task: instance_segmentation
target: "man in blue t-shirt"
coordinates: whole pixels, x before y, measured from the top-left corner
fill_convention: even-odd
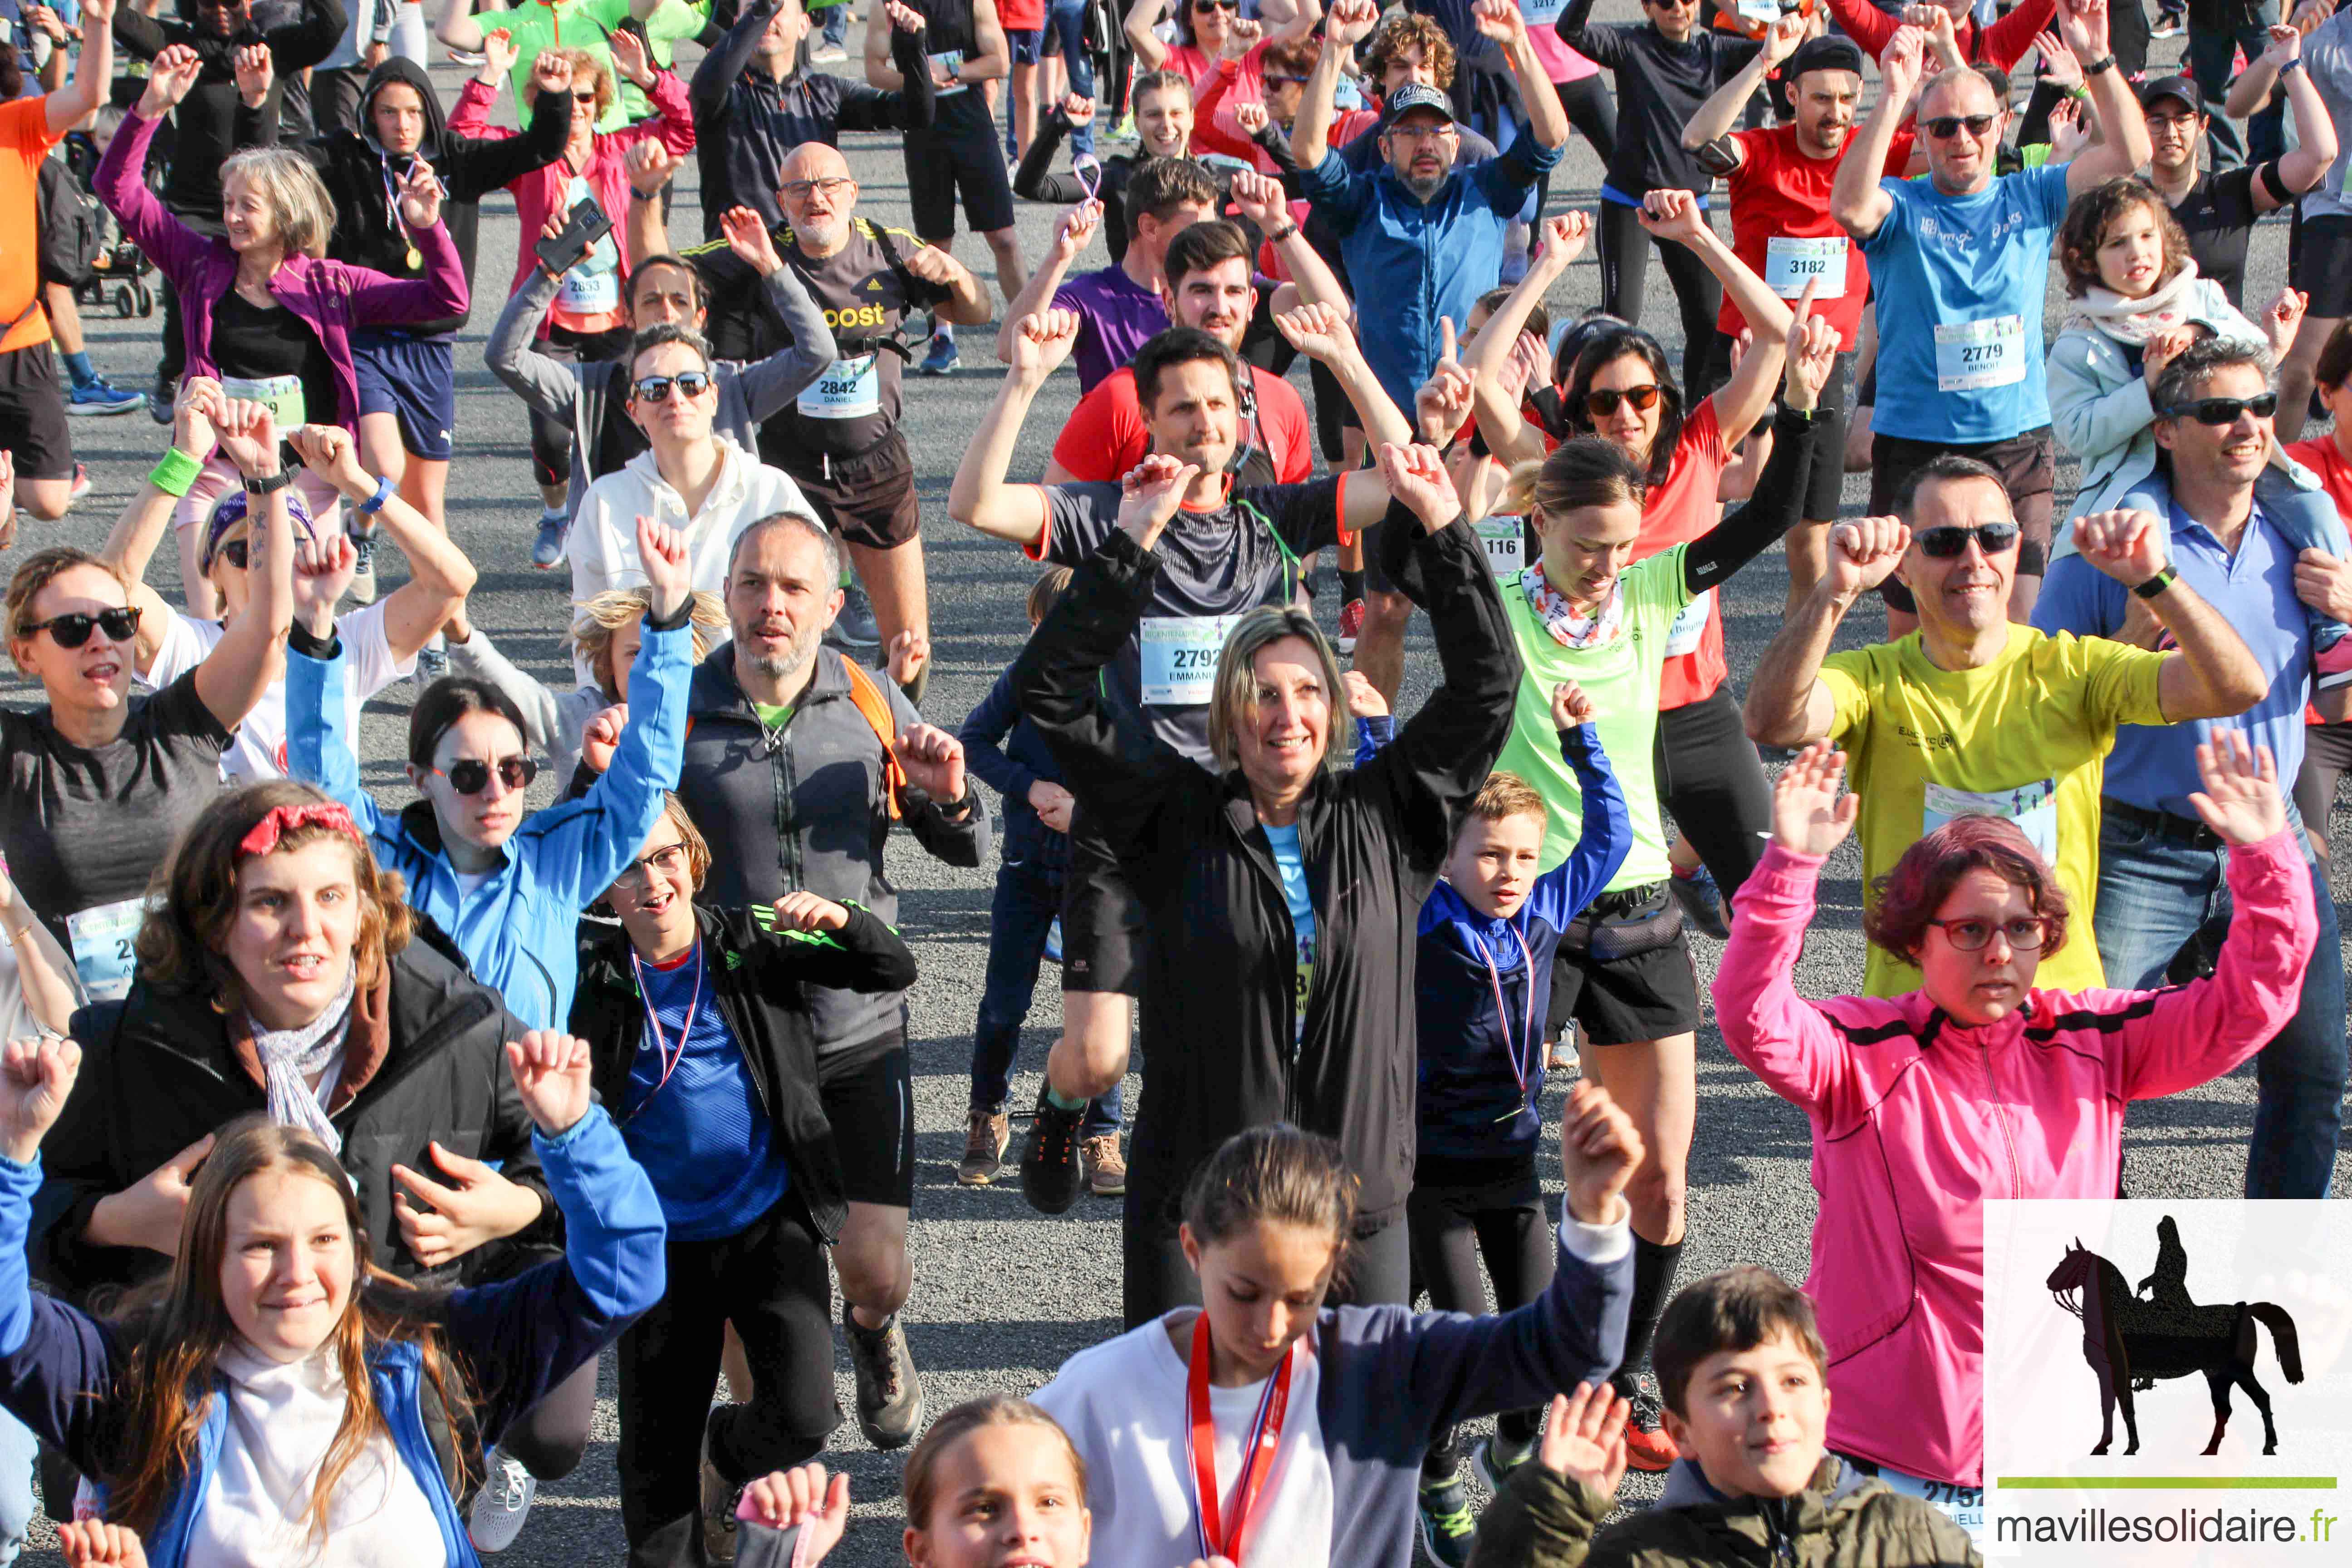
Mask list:
[[[2071,198],[2145,163],[2150,152],[2144,117],[2107,45],[2107,0],[2060,0],[2057,28],[2082,63],[2103,140],[2064,167],[1995,175],[2006,110],[1986,78],[1955,60],[1923,83],[1925,33],[1901,27],[1881,53],[1882,95],[1835,179],[1831,211],[1866,254],[1876,295],[1879,338],[1870,513],[1888,514],[1907,477],[1937,454],[1956,452],[1982,460],[2001,474],[2024,535],[2010,605],[2012,619],[2029,616],[2048,560],[2053,466],[2043,367],[2042,313],[2052,243]],[[1878,176],[1916,92],[1928,176],[1910,181]],[[1911,595],[1891,577],[1885,585],[1891,637],[1905,635],[1917,625]]]
[[[2302,830],[2290,791],[2305,751],[2305,709],[2313,690],[2312,606],[2335,614],[2352,612],[2352,565],[2317,551],[2297,552],[2255,499],[2254,486],[2273,447],[2274,394],[2259,350],[2215,340],[2193,345],[2165,366],[2151,394],[2164,462],[2147,488],[2166,514],[2169,566],[2131,590],[2074,554],[2054,563],[2033,618],[2037,628],[2158,646],[2165,627],[2133,599],[2179,576],[2238,630],[2269,681],[2266,695],[2236,719],[2119,728],[2105,773],[2094,927],[2107,981],[2119,988],[2154,987],[2206,969],[2231,913],[2226,847],[2196,816],[2197,746],[2220,730],[2236,729],[2273,756],[2290,824]],[[2260,1053],[2258,1097],[2244,1184],[2248,1198],[2318,1198],[2329,1195],[2347,1072],[2345,972],[2336,956],[2338,923],[2326,873],[2307,847],[2319,931],[2295,1016]]]

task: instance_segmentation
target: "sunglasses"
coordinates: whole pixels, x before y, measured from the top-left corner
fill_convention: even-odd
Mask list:
[[[1596,419],[1614,416],[1622,403],[1629,404],[1636,412],[1646,412],[1658,403],[1663,389],[1655,384],[1643,384],[1624,389],[1596,389],[1588,392],[1585,401],[1590,416]]]
[[[479,760],[465,759],[452,763],[448,770],[433,769],[429,771],[446,778],[456,794],[469,796],[481,794],[488,784],[492,771],[491,765]],[[539,765],[534,759],[518,756],[500,760],[495,766],[499,780],[509,793],[519,793],[528,788],[537,775]]]
[[[667,877],[675,873],[687,863],[687,848],[683,843],[675,843],[629,863],[614,878],[614,886],[635,889],[651,887],[656,872]]]
[[[659,404],[667,400],[674,385],[686,399],[698,396],[712,385],[713,378],[708,372],[685,372],[673,376],[649,376],[637,380],[632,386],[632,400],[651,404]]]
[[[814,195],[820,194],[830,197],[853,186],[856,182],[848,177],[828,176],[815,179],[787,182],[779,187],[781,195],[794,201],[804,201]]]
[[[2046,940],[2046,922],[2042,917],[2021,917],[2000,922],[1974,919],[1926,921],[1929,925],[1942,929],[1950,946],[1961,952],[1977,952],[1986,947],[1997,929],[2004,937],[2011,948],[2017,951],[2037,951]]]
[[[239,539],[223,545],[219,552],[219,558],[225,559],[231,568],[240,572],[248,568],[249,551],[248,540]]]
[[[593,89],[581,92],[574,92],[572,96],[575,103],[587,104],[593,105],[596,100],[597,93]]]
[[[2270,418],[2275,414],[2278,404],[2277,394],[2267,392],[2252,398],[2210,397],[2159,410],[2164,416],[2171,418],[2189,418],[2206,426],[2223,426],[2233,425],[2242,414],[2250,413],[2258,418]]]
[[[1930,558],[1946,559],[1957,557],[1963,553],[1969,541],[1974,539],[1982,553],[1990,557],[2017,546],[2021,531],[2015,523],[1989,523],[1971,528],[1947,526],[1927,529],[1914,536],[1923,553]]]
[[[140,626],[142,612],[138,607],[121,607],[106,609],[94,616],[79,612],[69,613],[22,626],[18,634],[28,637],[46,630],[59,647],[70,650],[87,644],[94,629],[102,630],[110,641],[120,643],[131,640]]]
[[[1951,140],[1964,124],[1972,137],[1980,140],[1986,137],[2000,116],[1993,114],[1977,114],[1962,116],[1937,116],[1922,122],[1931,137],[1940,141]]]
[[[1208,15],[1220,10],[1237,13],[1239,9],[1239,0],[1194,0],[1192,9],[1198,15]]]
[[[1297,76],[1267,74],[1262,76],[1262,84],[1266,87],[1304,86],[1307,79]]]

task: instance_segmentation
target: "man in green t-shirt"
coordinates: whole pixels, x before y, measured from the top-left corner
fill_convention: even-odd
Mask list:
[[[2140,618],[2127,640],[2047,636],[2006,617],[2021,535],[2000,473],[1970,458],[1946,454],[1923,466],[1896,498],[1901,515],[1842,523],[1833,531],[1828,574],[1798,607],[1760,659],[1744,708],[1747,731],[1757,742],[1794,747],[1828,736],[1846,749],[1851,786],[1860,801],[1865,890],[1922,835],[1958,815],[1988,814],[2012,819],[2050,861],[2069,900],[2086,915],[2096,893],[2100,778],[2117,727],[2235,715],[2261,698],[2266,686],[2252,653],[2228,622],[2165,565],[2160,524],[2146,512],[2101,512],[2075,520],[2077,547],[2091,564],[2136,590]],[[1897,640],[1830,655],[1836,628],[1853,603],[1895,574],[1918,601],[1918,630]],[[2041,983],[2059,990],[2105,984],[2094,942],[2070,942],[2042,963]],[[1873,946],[1864,989],[1873,996],[1896,995],[1921,984],[1916,971]]]
[[[488,29],[473,13],[474,0],[448,0],[435,36],[452,48],[479,51],[486,30],[505,30],[520,54],[511,79],[515,111],[522,127],[530,125],[530,109],[521,91],[539,54],[549,47],[578,48],[594,57],[614,78],[620,92],[596,131],[607,133],[656,112],[641,89],[613,70],[609,49],[609,36],[625,22],[634,21],[644,33],[652,64],[658,69],[669,67],[677,39],[696,37],[708,23],[709,0],[689,5],[686,0],[529,0],[493,16]]]

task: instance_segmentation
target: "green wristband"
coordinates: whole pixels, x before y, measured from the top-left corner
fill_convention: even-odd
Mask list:
[[[203,469],[203,461],[174,447],[167,450],[150,473],[149,479],[159,490],[175,497],[184,497]]]

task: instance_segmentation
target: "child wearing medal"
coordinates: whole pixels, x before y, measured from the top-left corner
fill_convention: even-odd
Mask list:
[[[1479,1311],[1485,1300],[1477,1262],[1484,1256],[1498,1308],[1507,1311],[1538,1299],[1552,1282],[1553,1261],[1535,1157],[1542,1131],[1537,1109],[1546,1079],[1542,1036],[1556,952],[1564,931],[1620,868],[1633,842],[1626,801],[1593,724],[1593,701],[1572,681],[1556,685],[1550,701],[1563,757],[1577,771],[1582,799],[1581,830],[1573,851],[1549,872],[1537,875],[1549,817],[1541,793],[1516,774],[1498,771],[1478,793],[1419,917],[1415,977],[1419,1052],[1418,1157],[1407,1212],[1416,1271],[1438,1311]],[[1451,1432],[1430,1447],[1421,1479],[1423,1526],[1432,1541],[1466,1552],[1474,1524]],[[1474,1460],[1491,1489],[1531,1453],[1544,1415],[1538,1402],[1501,1414],[1493,1443],[1480,1443]]]
[[[842,1418],[834,1393],[830,1274],[826,1250],[847,1215],[843,1177],[821,1099],[804,987],[815,985],[890,993],[913,984],[915,962],[900,937],[869,911],[800,891],[751,910],[701,910],[693,901],[710,863],[710,848],[673,794],[636,856],[614,879],[608,897],[621,927],[585,926],[571,1020],[591,1046],[593,1083],[655,1187],[667,1227],[667,1293],[620,1340],[618,1465],[624,1524],[633,1562],[687,1561],[693,1533],[731,1529],[738,1492],[752,1478],[812,1458]],[[713,1405],[726,1324],[733,1323],[752,1372],[748,1401]]]
[[[1458,1421],[1545,1403],[1554,1392],[1604,1378],[1621,1356],[1633,1279],[1629,1211],[1621,1195],[1643,1150],[1630,1118],[1600,1089],[1579,1083],[1563,1110],[1562,1163],[1567,1189],[1554,1277],[1541,1299],[1500,1315],[1416,1314],[1397,1305],[1327,1307],[1325,1299],[1346,1269],[1359,1186],[1333,1142],[1286,1124],[1254,1127],[1228,1140],[1193,1175],[1185,1198],[1181,1245],[1198,1276],[1202,1308],[1180,1308],[1072,1358],[1032,1402],[1059,1421],[1087,1468],[1095,1568],[1164,1568],[1195,1559],[1222,1558],[1242,1568],[1344,1563],[1353,1568],[1406,1568],[1414,1552],[1413,1500],[1423,1454]]]

